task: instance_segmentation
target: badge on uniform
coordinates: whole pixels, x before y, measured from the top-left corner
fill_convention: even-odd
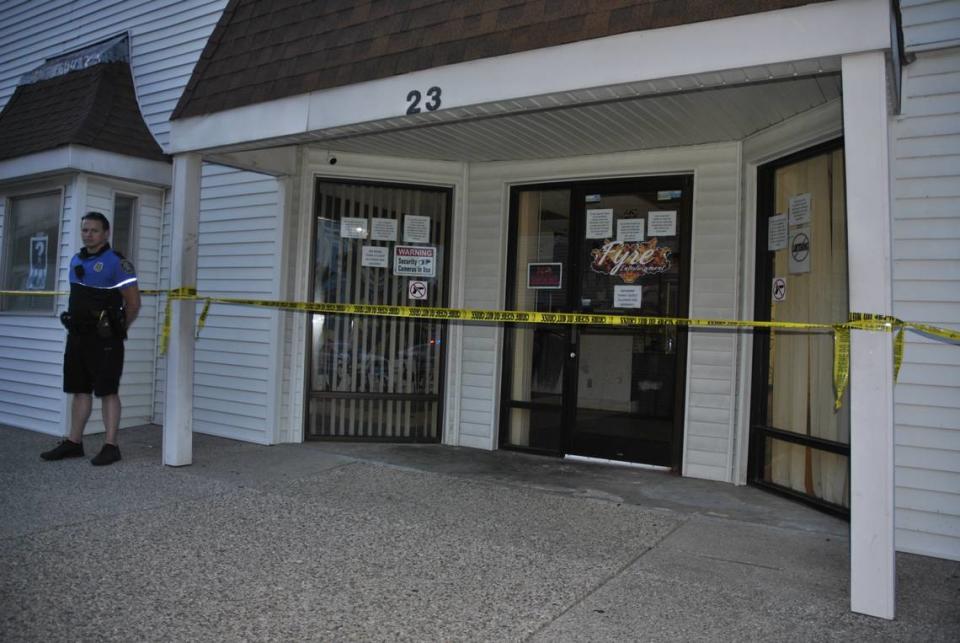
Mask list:
[[[93,266],[93,270],[96,272],[101,272],[103,269],[104,265],[102,262],[98,262]]]
[[[129,274],[133,274],[135,272],[133,264],[127,259],[123,259],[120,264],[122,271]]]

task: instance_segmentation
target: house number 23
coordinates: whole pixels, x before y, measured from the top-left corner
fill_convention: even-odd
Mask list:
[[[428,99],[424,102],[423,107],[428,111],[434,111],[441,107],[441,95],[442,91],[440,87],[434,86],[427,90],[426,95]],[[421,109],[420,104],[424,97],[419,90],[411,90],[408,94],[406,98],[409,105],[406,111],[407,115],[421,113]]]

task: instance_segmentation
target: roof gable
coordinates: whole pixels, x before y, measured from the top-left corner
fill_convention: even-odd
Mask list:
[[[215,29],[171,118],[176,119],[211,113],[285,97],[447,65],[625,33],[793,7],[828,0],[606,0],[598,3],[575,0],[304,0],[231,0]]]

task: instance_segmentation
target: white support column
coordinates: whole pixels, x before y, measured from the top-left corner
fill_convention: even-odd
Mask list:
[[[171,327],[166,360],[166,380],[163,434],[163,463],[170,466],[184,466],[192,463],[192,436],[195,316],[196,306],[195,301],[173,301]],[[174,157],[173,171],[170,288],[195,287],[197,275],[198,229],[200,202],[201,158],[195,154],[182,154]]]
[[[851,470],[851,610],[890,620],[895,614],[894,470],[892,337],[884,332],[852,331],[851,344],[850,400],[851,406],[850,466]],[[889,314],[892,310],[892,276],[886,61],[882,51],[843,56],[842,63],[843,106],[846,167],[850,310],[855,312]]]

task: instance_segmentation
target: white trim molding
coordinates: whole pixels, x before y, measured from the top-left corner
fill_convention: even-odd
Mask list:
[[[742,144],[743,206],[740,251],[740,319],[753,319],[755,312],[756,237],[757,209],[757,171],[761,165],[843,136],[841,100],[837,99],[764,130],[744,140]],[[744,333],[739,344],[737,375],[735,447],[732,456],[731,480],[737,485],[747,484],[753,361],[753,333],[749,331]]]
[[[194,342],[196,302],[190,299],[171,303],[171,322],[166,363],[166,382],[162,448],[164,465],[183,466],[192,464],[192,443],[194,398],[193,394],[195,347]],[[174,157],[174,184],[172,194],[172,205],[170,283],[171,288],[196,285],[199,236],[200,189],[202,165],[200,155],[186,154]]]
[[[0,161],[0,182],[28,179],[34,177],[73,171],[117,178],[160,187],[169,187],[172,183],[172,165],[168,162],[150,160],[77,145],[68,145],[55,149]]]
[[[892,340],[888,333],[853,330],[851,334],[850,371],[851,432],[850,441],[851,490],[850,494],[851,610],[892,620],[895,610],[894,453]],[[889,315],[892,310],[892,284],[888,118],[887,66],[883,51],[843,56],[842,69],[848,228],[856,233],[848,237],[849,303],[851,311]]]

